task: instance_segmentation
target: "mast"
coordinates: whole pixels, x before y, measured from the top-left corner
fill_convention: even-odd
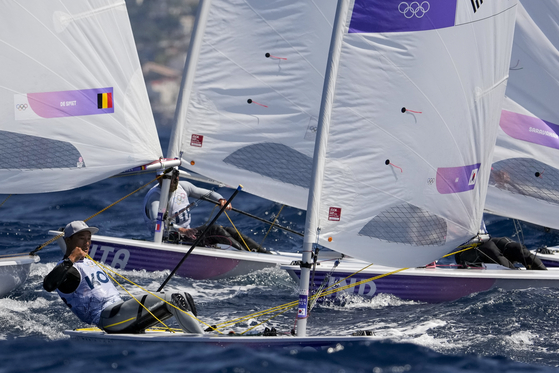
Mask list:
[[[302,337],[306,336],[306,329],[308,313],[308,303],[310,268],[313,244],[317,241],[317,234],[319,214],[319,205],[321,194],[326,150],[328,138],[332,106],[343,38],[350,0],[338,0],[329,53],[319,115],[317,134],[315,143],[311,184],[309,190],[301,266],[301,273],[299,285],[299,301],[297,321],[297,336]]]
[[[168,203],[170,187],[172,172],[171,175],[163,175],[162,178],[161,191],[160,196],[160,200],[157,217],[154,236],[154,243],[162,243],[163,235],[165,228],[165,222],[164,218]]]
[[[187,114],[188,104],[190,97],[194,80],[196,68],[198,61],[203,37],[205,32],[209,11],[211,4],[211,0],[200,0],[195,21],[192,32],[191,39],[183,73],[182,81],[177,101],[177,105],[175,113],[174,123],[167,152],[167,156],[171,158],[179,157],[180,144],[182,139],[182,124],[186,122],[185,118]]]
[[[180,156],[179,152],[182,135],[182,125],[185,121],[188,105],[193,83],[201,45],[207,21],[211,0],[200,0],[198,7],[197,12],[185,65],[175,113],[174,123],[167,152],[172,159]],[[167,209],[170,184],[170,178],[164,177],[162,182],[160,200],[154,239],[154,243],[161,243],[165,229],[163,217]]]

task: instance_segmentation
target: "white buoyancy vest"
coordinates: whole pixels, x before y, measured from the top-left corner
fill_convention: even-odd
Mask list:
[[[182,186],[179,184],[176,190],[171,195],[169,199],[169,206],[168,206],[171,216],[177,215],[174,220],[170,220],[172,221],[176,227],[190,228],[191,216],[190,209],[188,208],[189,202],[188,195]]]
[[[171,222],[177,227],[190,228],[191,218],[190,209],[185,208],[189,205],[188,195],[182,186],[179,184],[174,192],[170,194],[169,199],[168,210],[171,217],[178,213],[178,215]],[[144,205],[149,206],[154,201],[159,201],[161,192],[161,186],[157,185],[149,190],[144,199]],[[152,216],[149,216],[149,211],[147,207],[145,213],[146,222],[152,227],[156,221],[156,217]]]
[[[66,294],[57,289],[58,294],[79,319],[86,323],[98,325],[100,320],[100,316],[103,309],[112,304],[122,301],[117,290],[108,277],[95,263],[88,259],[81,261],[75,262],[73,266],[77,269],[80,274],[80,283],[77,289],[72,293]]]

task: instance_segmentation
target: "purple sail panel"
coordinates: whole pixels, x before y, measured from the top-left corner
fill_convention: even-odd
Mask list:
[[[456,8],[456,0],[403,1],[399,0],[355,0],[353,11],[348,33],[366,33],[399,32],[420,31],[444,28],[454,26],[455,22]]]
[[[29,104],[34,113],[43,118],[50,118],[80,116],[99,114],[114,113],[113,96],[113,87],[107,88],[66,91],[33,93],[27,94]]]
[[[513,112],[502,110],[500,125],[504,132],[508,135],[516,139],[552,148],[559,149],[559,125],[548,122],[541,119]]]
[[[439,193],[443,194],[447,194],[465,192],[474,189],[477,180],[477,176],[481,163],[477,164],[457,167],[441,168],[437,168],[436,186]]]

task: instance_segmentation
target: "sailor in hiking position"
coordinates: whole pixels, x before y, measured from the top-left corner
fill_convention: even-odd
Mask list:
[[[149,190],[144,199],[144,218],[151,232],[154,232],[159,207],[162,182],[163,177],[170,177],[171,181],[169,193],[169,200],[167,210],[171,218],[170,220],[177,232],[181,235],[181,239],[193,242],[197,239],[204,230],[206,226],[201,226],[194,228],[190,228],[191,217],[189,197],[199,198],[206,197],[219,201],[222,208],[228,201],[218,193],[207,189],[197,187],[191,183],[186,181],[179,181],[179,171],[175,169],[170,175],[164,175],[159,179],[159,183]],[[213,224],[206,233],[200,244],[207,245],[219,243],[229,245],[239,250],[246,250],[258,252],[268,252],[252,239],[238,232],[232,227],[224,227],[217,224]],[[231,210],[233,205],[229,204],[226,209]]]
[[[194,302],[188,293],[167,293],[161,292],[154,295],[146,293],[137,299],[122,300],[117,289],[110,281],[109,277],[91,260],[85,257],[89,251],[92,234],[98,232],[98,228],[90,227],[83,221],[74,221],[66,226],[64,230],[64,241],[66,245],[66,252],[63,258],[45,278],[43,284],[44,289],[50,292],[56,290],[61,298],[72,311],[81,321],[95,325],[109,333],[141,333],[147,328],[174,316],[183,330],[188,333],[203,333],[201,326],[194,316],[197,314]]]
[[[467,251],[455,254],[456,263],[467,266],[478,263],[493,263],[502,265],[511,269],[516,269],[515,262],[523,264],[527,270],[548,270],[538,257],[530,252],[525,245],[518,243],[507,237],[492,237],[479,246]],[[488,234],[484,221],[482,221],[480,229],[480,234]]]
[[[524,265],[527,270],[547,270],[545,266],[537,256],[533,254],[523,245],[514,241],[507,237],[494,237],[474,249],[456,254],[456,260],[458,264],[468,265],[474,263],[495,263],[512,269],[516,269],[515,262]]]

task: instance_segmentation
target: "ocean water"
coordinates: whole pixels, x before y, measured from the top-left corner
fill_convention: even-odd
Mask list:
[[[308,322],[309,335],[348,334],[357,330],[371,330],[383,340],[365,345],[350,344],[327,350],[225,348],[176,344],[107,344],[73,341],[63,331],[85,326],[69,311],[56,294],[43,291],[42,280],[61,256],[60,249],[54,243],[39,251],[41,261],[33,266],[28,281],[0,302],[0,372],[104,372],[115,371],[138,372],[376,372],[552,372],[559,366],[559,290],[543,288],[515,291],[497,290],[476,294],[445,304],[429,304],[401,300],[389,295],[380,295],[372,299],[350,296],[340,301],[320,304],[313,310]],[[13,195],[0,208],[0,254],[29,252],[49,239],[48,230],[58,228],[73,220],[85,219],[153,179],[153,174],[108,179],[76,190],[38,195]],[[280,269],[270,269],[237,278],[215,281],[196,281],[175,276],[165,289],[186,291],[192,294],[197,304],[199,317],[210,325],[297,300],[297,284]],[[103,235],[143,239],[150,237],[141,217],[142,201],[147,187],[88,222],[99,227]],[[261,217],[274,216],[282,206],[241,192],[233,203],[235,207]],[[267,236],[264,246],[277,250],[297,251],[302,243],[301,237],[273,229]],[[121,271],[122,275],[150,290],[156,290],[167,277],[169,272]],[[556,245],[559,240],[555,233],[524,224],[523,230],[527,246]],[[239,229],[260,241],[266,234],[268,226],[239,214],[229,213]],[[300,232],[304,227],[304,212],[286,207],[279,216],[279,223]],[[488,216],[488,230],[494,235],[514,235],[513,223],[508,219]],[[265,324],[287,334],[294,324],[294,312],[288,312]],[[201,222],[212,212],[212,207],[203,202],[192,212],[197,222]],[[251,320],[247,323],[234,326],[230,330],[241,332],[258,321]],[[225,197],[233,193],[229,189],[218,189]],[[165,132],[161,141],[166,150]],[[0,203],[8,196],[0,195]],[[127,286],[133,294],[136,288]]]

